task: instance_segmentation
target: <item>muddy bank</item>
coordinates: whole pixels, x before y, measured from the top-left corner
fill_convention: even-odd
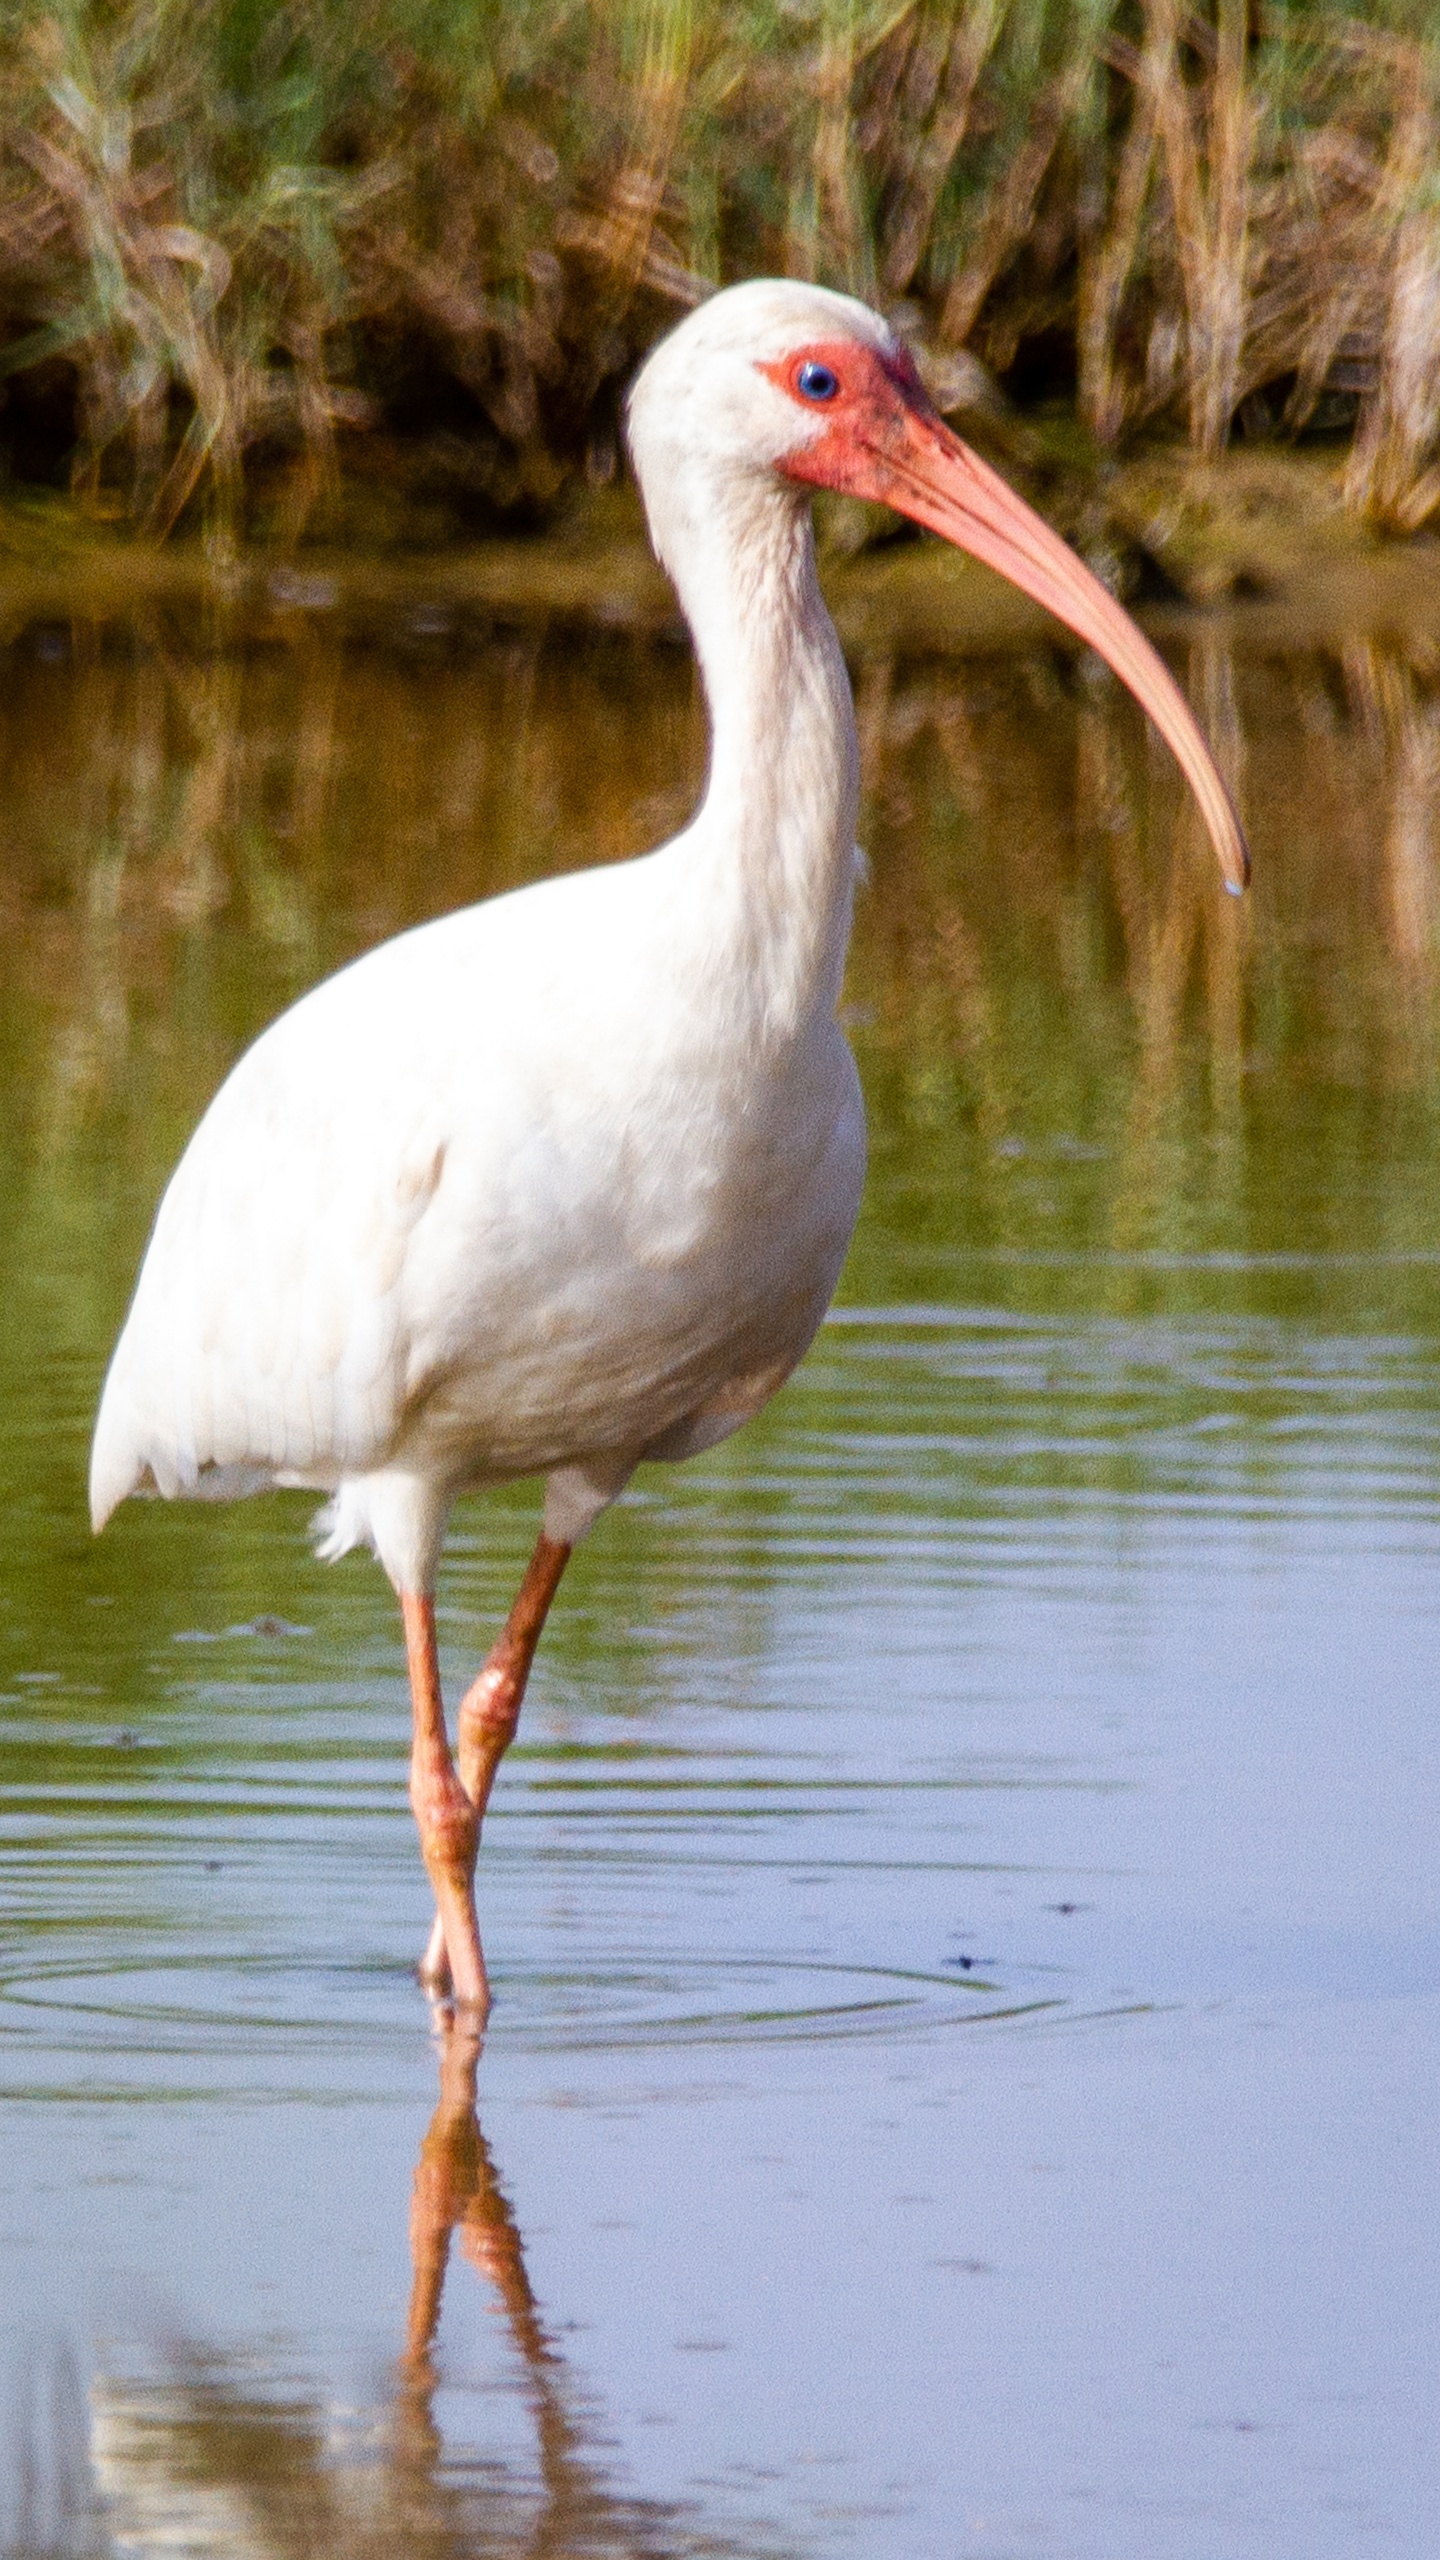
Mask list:
[[[0,646],[85,647],[127,631],[199,649],[298,642],[310,634],[407,650],[459,648],[504,629],[616,633],[679,643],[685,636],[672,591],[650,554],[634,493],[610,490],[578,507],[559,529],[540,535],[438,547],[252,549],[218,559],[198,540],[151,544],[55,503],[0,503]],[[1241,451],[1210,465],[1167,451],[1113,469],[1100,483],[1059,482],[1031,494],[1153,632],[1241,626],[1256,644],[1297,648],[1375,626],[1440,637],[1440,540],[1383,541],[1341,507],[1338,463],[1281,453]],[[847,649],[857,656],[969,654],[1030,645],[1059,628],[1004,581],[944,544],[839,502],[820,511],[824,586]]]

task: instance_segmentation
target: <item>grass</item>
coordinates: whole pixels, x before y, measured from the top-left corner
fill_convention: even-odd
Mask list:
[[[1206,463],[1233,440],[1341,439],[1344,506],[1378,528],[1410,533],[1440,514],[1440,45],[1428,0],[1372,0],[1350,12],[1288,0],[655,0],[67,0],[48,13],[0,0],[0,445],[12,482],[70,484],[86,509],[158,535],[199,522],[222,551],[248,531],[282,543],[354,522],[357,489],[382,532],[395,489],[446,526],[545,521],[575,487],[615,473],[620,395],[638,354],[678,313],[722,281],[765,270],[812,276],[876,299],[901,319],[952,407],[992,382],[1018,407],[1062,410],[1090,462],[1156,438],[1181,438]]]

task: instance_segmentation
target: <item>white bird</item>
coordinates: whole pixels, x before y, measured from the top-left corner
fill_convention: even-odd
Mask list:
[[[95,1528],[132,1492],[225,1497],[279,1484],[324,1490],[323,1556],[369,1544],[401,1598],[413,1708],[410,1795],[437,1907],[421,1979],[483,2015],[490,2000],[472,1892],[480,1825],[546,1614],[568,1557],[643,1460],[682,1459],[719,1441],[761,1408],[803,1356],[829,1304],[858,1209],[866,1148],[858,1076],[837,1016],[856,868],[857,750],[850,685],[817,581],[808,494],[814,484],[885,502],[980,557],[1057,614],[1110,662],[1167,736],[1199,799],[1229,886],[1244,886],[1248,856],[1229,797],[1181,693],[1125,612],[1062,542],[934,413],[901,339],[863,304],[805,284],[762,280],[723,291],[686,318],[648,359],[629,398],[629,441],[656,552],[676,585],[698,652],[713,730],[705,794],[685,831],[648,857],[539,884],[426,924],[379,947],[309,993],[259,1037],[214,1098],[166,1191],[99,1406],[90,1476]],[[534,1474],[546,1477],[543,1529],[507,1626],[461,1706],[452,1761],[438,1678],[432,1588],[449,1511],[460,1492]]]

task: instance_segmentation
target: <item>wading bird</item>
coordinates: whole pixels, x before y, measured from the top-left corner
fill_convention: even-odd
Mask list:
[[[817,485],[887,504],[992,565],[1098,650],[1151,714],[1193,785],[1230,887],[1245,884],[1246,846],[1227,793],[1183,696],[1132,621],[1069,549],[933,412],[908,351],[885,321],[852,299],[773,280],[723,291],[685,319],[646,361],[628,403],[629,440],[654,546],[677,589],[698,650],[713,734],[705,794],[689,827],[649,857],[528,887],[404,933],[320,985],[271,1026],[239,1062],[209,1108],[165,1194],[99,1408],[90,1478],[96,1528],[129,1493],[227,1497],[278,1484],[324,1490],[323,1556],[369,1544],[400,1595],[413,1706],[410,1795],[437,1910],[421,1979],[483,2015],[490,2003],[472,1890],[481,1822],[546,1614],[569,1556],[643,1460],[679,1460],[719,1442],[765,1404],[804,1354],[830,1301],[859,1206],[865,1137],[856,1068],[836,1017],[856,870],[857,748],[849,681],[816,578],[808,493]],[[457,1494],[534,1473],[546,1477],[543,1528],[506,1627],[460,1707],[453,1761],[440,1691],[432,1600],[438,1553]]]

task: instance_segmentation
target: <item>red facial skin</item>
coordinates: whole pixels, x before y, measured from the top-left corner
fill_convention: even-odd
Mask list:
[[[778,465],[789,478],[886,504],[985,562],[1057,616],[1100,654],[1135,695],[1170,744],[1197,797],[1228,887],[1239,893],[1249,880],[1249,854],[1230,796],[1186,701],[1157,654],[1119,604],[1063,540],[939,418],[925,393],[913,361],[903,349],[891,357],[848,339],[816,342],[759,368],[822,431]],[[830,400],[818,402],[800,390],[800,374],[808,364],[827,367],[839,386]]]

